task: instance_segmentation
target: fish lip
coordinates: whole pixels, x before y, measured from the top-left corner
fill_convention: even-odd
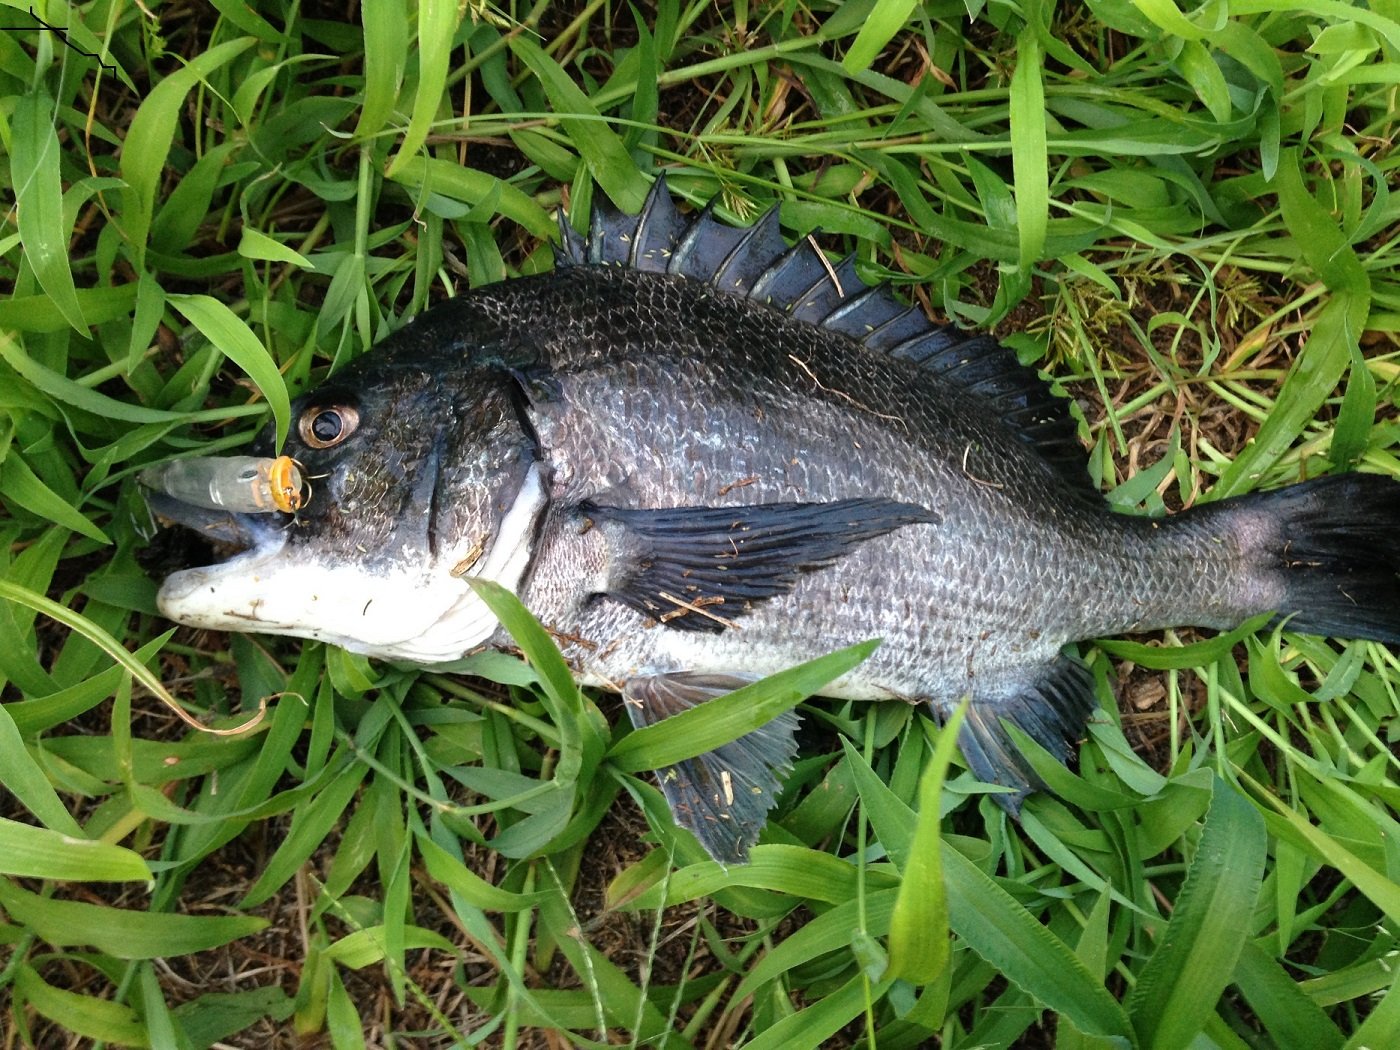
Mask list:
[[[254,573],[281,557],[288,543],[291,516],[284,514],[250,514],[211,509],[187,502],[159,490],[143,487],[143,495],[150,513],[157,519],[191,531],[213,544],[236,549],[233,554],[208,564],[189,567],[167,574],[157,593],[157,606],[163,615],[177,622],[192,622],[187,604],[201,588],[213,588],[222,580],[242,574]]]
[[[231,575],[252,572],[280,558],[288,542],[288,532],[280,529],[264,529],[258,543],[221,561],[176,571],[167,576],[158,593],[158,603],[163,611],[167,599],[176,600],[189,597],[197,588]]]

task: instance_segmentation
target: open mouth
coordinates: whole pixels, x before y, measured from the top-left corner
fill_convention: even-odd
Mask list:
[[[291,516],[283,513],[244,513],[202,506],[154,487],[143,477],[143,494],[153,518],[162,525],[156,551],[147,555],[152,570],[165,577],[157,600],[164,613],[180,620],[183,608],[199,592],[228,579],[255,577],[261,569],[278,559],[286,546]]]
[[[280,531],[284,527],[274,516],[236,513],[225,510],[214,510],[194,505],[162,492],[146,489],[143,493],[149,510],[159,523],[177,526],[203,541],[208,547],[211,555],[217,560],[219,555],[232,555],[266,543],[268,531]]]

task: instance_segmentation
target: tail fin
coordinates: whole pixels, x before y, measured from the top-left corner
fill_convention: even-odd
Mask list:
[[[1277,608],[1281,617],[1289,617],[1289,628],[1308,633],[1400,644],[1400,482],[1379,475],[1349,474],[1316,480],[1241,499],[1235,511],[1269,527],[1249,530],[1257,536],[1271,535],[1257,550],[1282,587],[1283,599]]]

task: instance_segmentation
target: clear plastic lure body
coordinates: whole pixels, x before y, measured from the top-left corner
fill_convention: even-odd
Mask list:
[[[305,503],[305,484],[297,462],[288,456],[269,458],[234,456],[230,457],[193,457],[172,461],[142,470],[139,480],[144,486],[188,503],[209,509],[243,513],[296,513]]]

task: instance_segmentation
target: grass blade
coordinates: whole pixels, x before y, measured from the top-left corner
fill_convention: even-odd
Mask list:
[[[752,731],[811,696],[867,658],[879,643],[875,639],[843,649],[745,686],[729,694],[631,733],[618,742],[608,754],[609,762],[626,773],[658,769],[704,753]]]
[[[208,295],[180,295],[169,296],[169,302],[182,314],[222,353],[245,372],[256,385],[273,412],[276,430],[276,447],[280,450],[286,438],[290,422],[290,398],[286,383],[271,353],[238,316],[222,303]]]
[[[387,169],[387,176],[392,178],[410,158],[417,154],[424,143],[441,106],[455,33],[460,20],[461,10],[456,0],[421,0],[418,9],[418,32],[415,50],[418,57],[418,79],[409,126],[398,151]]]
[[[136,270],[143,270],[156,193],[166,161],[172,147],[185,97],[197,83],[256,43],[254,37],[244,37],[210,48],[164,79],[145,98],[128,128],[120,160],[120,172],[128,188],[123,194],[122,225],[125,238],[133,250]]]
[[[951,949],[948,934],[948,903],[943,874],[943,844],[940,832],[940,802],[947,769],[952,759],[958,733],[970,701],[964,700],[940,730],[933,754],[921,777],[918,816],[903,872],[889,935],[889,977],[899,977],[919,985],[933,982],[949,963]]]
[[[1017,224],[1019,236],[1019,268],[1027,272],[1043,255],[1048,227],[1049,181],[1047,165],[1047,135],[1041,46],[1035,27],[1027,27],[1018,37],[1016,66],[1010,89],[1010,129]]]
[[[40,938],[57,947],[86,945],[119,959],[134,960],[176,956],[218,947],[267,927],[267,920],[253,916],[200,916],[137,911],[39,896],[0,878],[0,902],[12,918],[33,930]]]
[[[78,838],[45,828],[37,828],[0,817],[0,873],[20,877],[82,881],[149,881],[152,875],[140,855],[126,848],[85,838]]]
[[[860,28],[855,39],[842,62],[842,66],[849,74],[858,74],[868,69],[882,48],[902,29],[915,5],[915,0],[878,0]]]
[[[100,999],[56,987],[44,981],[35,970],[26,965],[19,968],[14,983],[16,998],[28,1004],[39,1014],[63,1026],[66,1030],[91,1039],[131,1047],[146,1047],[151,1045],[146,1027],[132,1008],[124,1004]]]
[[[18,225],[25,253],[40,284],[71,326],[79,332],[86,332],[87,326],[77,295],[69,262],[68,229],[64,221],[63,192],[60,170],[60,144],[52,122],[56,107],[53,99],[41,87],[21,97],[15,107],[11,132],[11,172],[18,209]]]
[[[561,124],[578,149],[591,174],[615,205],[630,213],[637,213],[644,200],[649,185],[636,169],[623,142],[612,130],[595,107],[562,68],[533,41],[524,35],[511,38],[510,47],[539,79]]]
[[[1133,1039],[1133,1029],[1125,1012],[1076,954],[998,884],[956,849],[947,849],[943,855],[951,928],[965,943],[1016,986],[1062,1016],[1087,1035]]]
[[[1267,845],[1263,820],[1246,798],[1217,778],[1197,853],[1191,865],[1170,920],[1128,1003],[1142,1046],[1157,1050],[1175,1050],[1188,1046],[1203,1029],[1219,997],[1230,980],[1250,930],[1253,908],[1261,884]]]

